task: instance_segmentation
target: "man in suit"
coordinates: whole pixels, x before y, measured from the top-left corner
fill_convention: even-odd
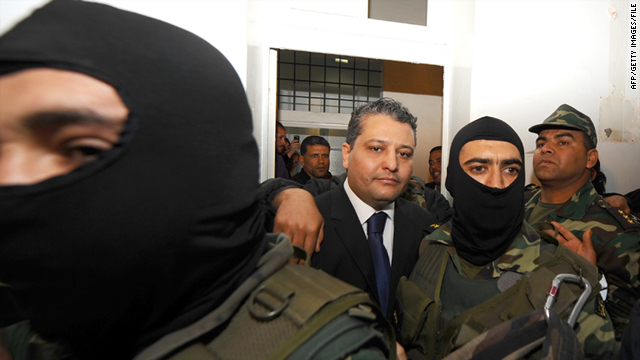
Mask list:
[[[352,113],[348,128],[346,142],[342,146],[343,167],[348,170],[348,177],[343,184],[316,197],[316,203],[324,219],[324,240],[320,251],[313,256],[311,265],[368,292],[371,298],[378,302],[389,319],[393,318],[396,287],[401,276],[409,275],[418,257],[418,249],[421,239],[435,228],[436,218],[427,211],[400,197],[411,177],[416,140],[415,135],[416,119],[402,104],[392,99],[384,98],[375,102],[361,106]],[[373,234],[373,222],[383,223],[382,237],[382,243],[378,243],[381,234]],[[376,220],[370,219],[377,212]]]

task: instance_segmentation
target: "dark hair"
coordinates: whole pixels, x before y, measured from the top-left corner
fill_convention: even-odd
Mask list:
[[[299,158],[300,156],[300,155],[297,151],[293,153],[290,158],[291,162],[290,161],[290,166],[288,167],[288,171],[291,172],[295,169],[294,163],[293,163],[295,158]],[[296,165],[297,167],[297,164]]]
[[[436,146],[430,150],[430,154],[431,154],[435,151],[442,150],[442,146]]]
[[[301,145],[300,152],[302,156],[305,156],[308,146],[318,145],[322,145],[325,146],[330,149],[330,145],[328,141],[324,138],[319,136],[313,135],[311,136],[307,136],[303,141]]]
[[[283,124],[279,121],[276,121],[276,130],[279,127],[286,131],[286,129]]]
[[[598,194],[601,195],[605,193],[605,191],[606,177],[604,173],[600,171],[600,163],[599,158],[596,163],[593,167],[592,169],[596,171],[596,176],[592,181],[592,183]],[[585,138],[589,138],[586,135]]]
[[[414,143],[417,143],[416,135],[417,123],[417,118],[410,113],[408,109],[399,102],[390,98],[382,98],[377,101],[361,105],[352,112],[347,131],[346,142],[353,148],[356,138],[362,133],[362,119],[369,115],[386,115],[399,122],[409,124],[412,128],[414,136]]]

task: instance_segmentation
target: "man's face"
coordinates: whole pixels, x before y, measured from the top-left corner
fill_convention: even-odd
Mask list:
[[[435,183],[440,184],[441,182],[441,156],[442,150],[435,150],[430,154],[429,159],[429,171]]]
[[[282,154],[286,153],[286,130],[278,126],[275,128],[277,129],[276,138],[276,152]]]
[[[591,173],[590,170],[595,164],[598,158],[596,149],[592,149],[587,151],[584,145],[583,132],[578,130],[561,129],[549,129],[541,131],[536,142],[536,148],[533,159],[534,171],[535,174],[542,184],[553,182],[561,184],[571,184],[577,182],[583,182],[589,179]]]
[[[474,140],[465,144],[460,151],[459,160],[462,169],[475,180],[489,187],[502,189],[507,187],[515,180],[522,169],[522,160],[519,152],[516,146],[508,142],[491,140]]]
[[[67,173],[83,164],[94,160],[103,152],[112,148],[118,140],[129,111],[113,87],[92,77],[76,72],[45,68],[36,68],[0,76],[0,185],[21,185],[34,184],[55,176]]]
[[[327,174],[330,164],[330,150],[327,146],[316,144],[318,145],[313,145],[307,146],[306,154],[300,157],[301,164],[307,174],[312,178],[324,178]]]
[[[410,179],[413,167],[413,157],[415,146],[413,130],[409,124],[399,122],[386,115],[369,115],[362,119],[362,132],[356,139],[352,149],[346,142],[342,147],[343,167],[348,170],[348,178],[349,186],[360,199],[377,210],[393,202],[400,196]]]

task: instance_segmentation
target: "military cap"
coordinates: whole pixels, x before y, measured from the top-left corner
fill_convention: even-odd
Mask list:
[[[563,104],[556,109],[551,115],[544,120],[542,124],[535,125],[529,128],[529,132],[538,133],[549,128],[569,128],[579,130],[585,133],[592,141],[595,147],[597,144],[597,134],[593,123],[589,117],[576,109],[567,104]]]

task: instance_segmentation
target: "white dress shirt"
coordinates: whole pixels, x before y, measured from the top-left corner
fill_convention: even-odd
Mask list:
[[[347,195],[351,203],[355,210],[362,227],[364,234],[368,239],[367,223],[368,219],[375,213],[378,212],[373,208],[365,203],[353,192],[348,183],[349,177],[344,182],[344,187]],[[382,209],[381,212],[385,212],[387,216],[383,234],[383,242],[389,256],[390,264],[392,266],[393,258],[394,224],[395,201]]]

